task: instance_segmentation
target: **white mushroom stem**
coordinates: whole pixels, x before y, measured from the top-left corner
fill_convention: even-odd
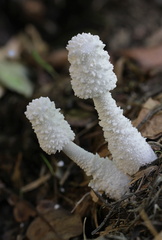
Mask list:
[[[81,168],[84,170],[87,175],[88,176],[92,175],[94,171],[94,169],[92,169],[92,166],[94,162],[95,155],[85,150],[74,143],[74,142],[71,141],[63,147],[62,151],[71,159]],[[99,160],[99,157],[98,158]]]
[[[108,147],[112,155],[114,161],[118,168],[124,172],[131,175],[138,171],[141,166],[149,163],[156,159],[156,155],[152,150],[150,146],[137,130],[135,127],[133,127],[130,120],[123,116],[123,110],[118,107],[117,106],[115,101],[112,97],[110,91],[101,96],[93,98],[94,104],[97,111],[99,115],[100,124],[103,129],[105,139],[108,143]]]
[[[103,192],[104,192],[109,196],[114,199],[118,200],[119,199],[126,193],[128,193],[129,189],[130,182],[130,178],[117,169],[114,163],[107,158],[101,158],[97,153],[96,155],[86,151],[71,141],[63,147],[62,151],[71,159],[81,168],[84,170],[87,176],[92,176],[92,180],[89,182],[89,186],[96,191]]]
[[[123,194],[128,191],[129,188],[130,178],[126,175],[116,168],[115,164],[107,158],[100,158],[97,154],[95,155],[86,151],[72,142],[74,138],[74,134],[64,117],[55,106],[54,102],[52,102],[47,98],[42,97],[34,100],[27,106],[27,110],[25,113],[28,119],[29,119],[36,134],[41,148],[48,154],[53,154],[57,151],[62,151],[79,166],[83,169],[88,176],[92,176],[92,180],[91,180],[89,185],[96,191],[102,192],[103,191],[107,194],[112,198],[116,199],[120,199]]]
[[[98,36],[87,33],[82,33],[75,36],[68,42],[67,48],[69,52],[68,59],[71,65],[69,71],[70,71],[72,88],[77,96],[84,99],[91,98],[94,100],[95,107],[98,112],[100,120],[100,124],[103,129],[105,138],[109,145],[109,150],[110,150],[115,163],[123,172],[131,175],[138,171],[141,166],[151,162],[156,159],[156,155],[146,141],[137,130],[137,129],[132,126],[130,120],[129,120],[123,116],[123,111],[119,108],[117,106],[109,91],[115,88],[117,79],[113,71],[113,67],[109,60],[109,54],[103,49],[105,45],[101,41]]]

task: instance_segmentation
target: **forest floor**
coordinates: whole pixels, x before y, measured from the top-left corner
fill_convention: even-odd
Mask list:
[[[1,1],[0,2],[0,240],[85,240],[92,239],[103,240],[107,239],[124,240],[162,240],[162,100],[162,1],[140,0],[133,1],[105,0],[76,1],[60,0],[28,0],[24,1],[16,0]],[[129,195],[124,196],[120,201],[115,201],[104,195],[100,195],[92,190],[88,186],[89,179],[82,170],[62,153],[58,153],[49,156],[41,150],[36,137],[24,113],[27,105],[32,99],[42,96],[48,96],[64,114],[76,135],[75,142],[82,147],[90,152],[97,153],[102,157],[111,156],[103,137],[103,133],[98,124],[98,117],[91,99],[83,100],[76,97],[72,90],[70,80],[66,46],[71,37],[81,32],[90,32],[99,36],[106,45],[105,49],[109,52],[118,80],[117,86],[112,93],[114,98],[124,111],[124,115],[129,118],[147,140],[157,155],[157,159],[148,166],[142,167],[132,178]]]

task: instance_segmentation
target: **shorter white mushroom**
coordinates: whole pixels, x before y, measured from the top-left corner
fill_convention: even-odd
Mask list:
[[[100,158],[98,154],[96,155],[86,151],[72,142],[74,139],[74,134],[64,117],[55,106],[54,102],[51,102],[48,97],[40,97],[39,99],[35,99],[27,106],[27,110],[25,113],[28,119],[29,119],[36,134],[41,148],[48,154],[54,154],[58,151],[62,151],[79,166],[83,169],[88,176],[92,176],[92,179],[89,184],[95,191],[104,192],[110,197],[116,199],[120,199],[122,195],[128,192],[130,180],[128,176],[124,174],[117,169],[114,163],[107,158]]]

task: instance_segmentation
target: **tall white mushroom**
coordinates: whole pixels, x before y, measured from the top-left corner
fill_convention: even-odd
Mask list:
[[[39,99],[35,99],[27,106],[27,110],[25,113],[26,117],[29,119],[36,134],[41,148],[48,154],[54,154],[58,151],[62,151],[79,166],[83,169],[88,176],[92,176],[92,179],[88,185],[96,191],[103,191],[111,197],[111,198],[118,199],[127,192],[129,188],[130,178],[121,172],[117,169],[114,163],[107,158],[100,158],[97,154],[95,155],[91,153],[86,151],[72,142],[74,138],[74,134],[64,117],[55,106],[54,102],[51,102],[48,97],[40,97]]]
[[[70,74],[72,79],[71,83],[76,96],[86,99],[89,98],[93,98],[94,104],[100,119],[100,124],[103,129],[105,138],[108,143],[109,150],[112,154],[113,159],[115,163],[123,172],[131,175],[138,171],[141,166],[149,163],[156,159],[156,155],[146,141],[126,117],[123,116],[123,112],[116,104],[109,91],[115,88],[117,79],[113,71],[113,67],[109,60],[109,54],[103,49],[105,45],[102,42],[97,35],[92,35],[89,33],[82,33],[75,36],[68,42],[67,49],[69,51],[68,55],[68,59],[71,65],[70,68]]]

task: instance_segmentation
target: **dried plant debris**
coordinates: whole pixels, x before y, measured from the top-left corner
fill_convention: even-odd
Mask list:
[[[100,210],[100,215],[104,213],[105,217],[100,220],[99,225],[92,231],[92,235],[97,236],[97,234],[106,238],[104,239],[119,239],[123,240],[136,239],[157,239],[161,236],[162,220],[161,216],[162,210],[162,171],[161,173],[162,167],[160,163],[161,159],[159,159],[159,164],[150,167],[140,171],[134,177],[131,188],[132,193],[124,198],[120,201],[110,203],[104,199],[100,198],[100,204],[103,204]]]
[[[161,45],[159,46],[147,48],[137,48],[125,50],[123,51],[123,55],[127,57],[131,58],[136,61],[136,62],[140,64],[144,71],[152,70],[151,69],[160,67],[162,64],[162,47]]]
[[[62,209],[50,209],[50,210],[44,213],[43,213],[32,222],[27,231],[27,237],[31,240],[67,240],[73,237],[80,235],[82,232],[82,225],[81,218],[76,214],[71,214],[68,212]]]
[[[140,112],[137,119],[135,121],[134,119],[134,124],[140,131],[144,137],[152,139],[156,139],[158,137],[162,135],[162,104],[158,101],[151,98],[149,98],[146,103],[144,103]]]

